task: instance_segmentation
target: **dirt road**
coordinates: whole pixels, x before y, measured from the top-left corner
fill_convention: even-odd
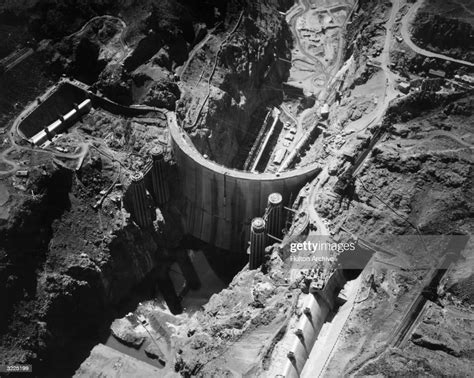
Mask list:
[[[463,60],[456,59],[442,54],[438,54],[421,48],[413,43],[410,33],[409,28],[418,10],[423,4],[423,0],[421,0],[414,4],[404,17],[402,21],[401,28],[401,34],[404,41],[412,50],[421,55],[429,57],[436,58],[452,62],[469,66],[474,68],[474,63]]]

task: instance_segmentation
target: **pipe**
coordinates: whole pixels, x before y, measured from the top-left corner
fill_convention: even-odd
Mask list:
[[[249,270],[257,269],[262,263],[264,257],[266,242],[266,232],[265,234],[266,223],[263,218],[254,218],[251,223],[250,242]]]
[[[132,207],[132,217],[136,224],[142,228],[149,227],[152,223],[151,211],[147,204],[146,192],[144,180],[143,181],[144,175],[140,172],[136,172],[131,177],[131,186],[130,184]]]
[[[268,197],[267,208],[266,213],[267,229],[267,233],[273,237],[280,239],[282,235],[282,208],[283,196],[279,193],[271,193]]]
[[[162,205],[166,203],[169,199],[169,189],[168,184],[166,180],[167,175],[166,172],[166,164],[164,158],[164,149],[160,146],[155,146],[150,152],[153,161],[151,170],[152,186],[153,196],[155,201],[158,205]]]

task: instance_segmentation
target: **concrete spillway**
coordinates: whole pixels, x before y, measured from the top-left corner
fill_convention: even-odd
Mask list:
[[[331,275],[324,288],[315,295],[311,294],[307,296],[302,309],[303,314],[300,318],[295,332],[293,336],[293,342],[287,356],[288,358],[283,369],[281,376],[288,378],[299,378],[303,370],[318,336],[328,316],[335,306],[335,302],[338,294],[347,281],[341,269],[338,269]]]
[[[274,192],[281,193],[284,205],[288,203],[290,196],[294,198],[301,187],[308,181],[315,177],[320,170],[320,166],[312,166],[278,174],[264,173],[258,174],[231,169],[217,164],[204,158],[194,146],[188,135],[177,124],[175,114],[170,112],[167,117],[174,156],[178,167],[180,195],[182,199],[182,219],[184,228],[187,233],[216,246],[227,250],[243,252],[246,244],[249,240],[250,222],[255,217],[263,215],[267,204],[268,195]]]

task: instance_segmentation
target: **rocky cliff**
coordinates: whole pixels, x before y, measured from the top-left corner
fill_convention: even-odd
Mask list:
[[[53,165],[33,171],[26,190],[36,194],[33,198],[20,194],[10,187],[10,218],[0,228],[1,241],[0,294],[3,305],[0,312],[2,327],[0,339],[1,363],[33,363],[38,374],[43,374],[46,367],[49,373],[62,376],[70,375],[91,349],[105,334],[118,306],[130,297],[135,287],[148,279],[150,273],[158,270],[159,262],[165,267],[167,259],[164,247],[160,246],[160,240],[170,238],[162,235],[165,229],[158,234],[152,230],[142,231],[130,221],[128,213],[113,199],[108,198],[97,212],[92,207],[96,200],[97,191],[93,189],[111,185],[110,165],[97,163],[97,158],[94,162],[84,164],[84,168],[77,173]],[[151,282],[149,286],[154,289],[156,282]],[[172,237],[177,237],[175,229]]]
[[[178,117],[182,126],[191,129],[191,136],[197,148],[216,162],[230,166],[248,134],[257,135],[262,121],[255,115],[256,109],[268,106],[281,99],[281,83],[285,81],[288,74],[289,64],[281,59],[288,60],[292,40],[285,19],[279,12],[285,4],[273,0],[256,3],[248,1],[243,5],[236,2],[229,2],[225,24],[225,30],[217,30],[195,54],[182,73],[182,97],[177,106]]]

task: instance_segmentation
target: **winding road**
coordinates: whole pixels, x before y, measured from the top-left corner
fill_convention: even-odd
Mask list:
[[[393,36],[392,30],[395,22],[396,16],[400,8],[400,0],[392,0],[393,5],[390,17],[386,24],[386,37],[383,51],[381,57],[382,65],[382,69],[385,75],[387,84],[383,104],[380,105],[370,119],[366,119],[367,123],[366,127],[376,122],[380,121],[392,98],[396,97],[394,74],[389,70],[390,56],[390,46]],[[392,342],[396,346],[400,345],[409,335],[423,311],[426,299],[420,292],[415,298],[409,307],[399,327],[394,330],[392,337]],[[440,54],[435,54],[419,48],[411,42],[408,32],[408,25],[416,11],[422,3],[421,1],[411,8],[403,20],[402,31],[403,38],[409,41],[408,45],[416,52],[423,55],[442,59],[472,66],[473,64],[469,62],[457,60]],[[447,137],[468,148],[472,148],[472,146],[458,137],[454,136],[447,132],[439,131],[432,136],[431,139],[439,136]],[[319,179],[313,187],[311,194],[312,201],[309,203],[315,203],[316,195],[320,188],[321,184],[325,179],[327,172],[323,170],[317,180]],[[381,354],[378,353],[365,361],[355,369],[351,371],[351,375],[355,375],[370,363],[379,358]],[[438,271],[433,268],[424,280],[432,282]],[[354,174],[355,176],[368,155],[368,153],[355,168]],[[316,211],[310,211],[311,216],[322,223]],[[309,210],[314,210],[311,206]]]
[[[120,18],[115,16],[107,15],[102,15],[100,16],[96,16],[92,18],[88,21],[77,31],[72,33],[64,38],[70,38],[83,33],[91,23],[98,20],[103,19],[115,21],[118,21],[122,27],[122,29],[120,32],[119,41],[121,46],[122,54],[120,58],[117,63],[121,63],[125,59],[127,55],[127,45],[124,39],[124,35],[127,29],[126,23]]]
[[[211,93],[211,84],[213,76],[217,67],[218,61],[219,56],[222,48],[230,39],[237,30],[243,18],[244,10],[242,10],[236,23],[234,27],[228,34],[225,39],[220,42],[218,50],[216,54],[214,63],[211,72],[207,81],[207,85],[208,89],[206,96],[201,105],[198,111],[198,113],[192,125],[186,128],[194,131],[197,127],[197,124],[200,117],[203,109],[209,98]]]
[[[334,78],[338,75],[338,71],[333,72],[339,68],[343,54],[343,45],[342,41],[344,28],[351,17],[358,4],[358,0],[352,4],[340,4],[329,7],[317,8],[312,8],[307,0],[300,0],[287,14],[287,22],[296,42],[296,47],[299,53],[316,65],[320,65],[323,69],[319,72],[315,70],[302,80],[311,80],[313,86],[316,90],[320,89],[318,100],[321,102],[326,102],[327,94],[331,90],[334,83]],[[309,12],[327,12],[333,10],[341,10],[349,8],[350,9],[342,25],[334,25],[341,29],[338,39],[337,54],[336,61],[328,68],[328,63],[319,57],[312,56],[309,52],[305,50],[301,42],[296,26],[297,20],[305,14]],[[298,117],[291,116],[289,110],[282,105],[281,109],[295,121],[297,132],[294,140],[289,148],[290,152],[276,171],[280,173],[287,169],[293,161],[296,156],[301,145],[305,143],[304,139],[309,130],[304,131],[304,123],[311,115],[316,122],[316,115],[319,105],[316,103],[315,105],[306,109],[301,112]],[[316,85],[315,81],[321,80],[324,76],[325,86]],[[306,62],[299,57],[291,59],[294,67],[296,61]]]
[[[461,145],[465,148],[470,148],[470,149],[474,148],[474,146],[465,141],[458,137],[446,131],[436,131],[427,139],[430,140],[434,139],[438,137],[444,137],[452,140]],[[409,148],[413,148],[416,146],[413,146]]]
[[[125,30],[126,26],[126,23],[120,18],[115,16],[107,15],[102,15],[100,16],[96,16],[87,21],[78,31],[74,32],[64,38],[69,38],[74,36],[77,35],[82,34],[91,23],[97,20],[103,19],[107,19],[115,21],[119,21],[119,22]]]
[[[184,64],[179,71],[179,75],[181,80],[183,80],[184,75],[190,63],[193,59],[197,52],[200,51],[213,35],[214,31],[219,27],[220,23],[210,29],[206,35],[199,43],[195,45],[189,54],[188,58]]]
[[[15,161],[8,159],[6,156],[17,148],[13,147],[10,147],[4,151],[0,154],[0,162],[2,162],[6,164],[11,166],[11,168],[4,170],[0,170],[0,176],[7,175],[8,175],[16,171],[22,167]]]
[[[35,100],[25,107],[25,108],[15,120],[8,134],[8,136],[11,146],[2,152],[0,154],[0,162],[10,166],[8,169],[0,170],[0,176],[10,175],[23,167],[15,161],[8,158],[7,156],[14,151],[29,150],[33,149],[29,146],[23,146],[17,143],[14,138],[15,134],[20,136],[18,128],[19,123],[30,114],[30,113],[37,105]],[[85,23],[78,31],[74,32],[64,38],[69,38],[83,33],[92,22],[101,19],[107,19],[117,21],[121,24],[122,28],[120,35],[120,42],[122,50],[122,55],[118,62],[120,62],[124,60],[126,56],[126,48],[127,46],[124,40],[124,35],[127,25],[123,20],[117,17],[109,15],[95,16]],[[45,153],[49,153],[56,157],[69,158],[82,158],[88,152],[88,147],[84,145],[81,145],[81,151],[78,153],[69,154],[52,151],[36,149],[37,152]],[[7,71],[33,53],[33,49],[28,48],[6,66],[6,71]],[[56,86],[54,86],[47,90],[46,95],[53,92]],[[8,62],[8,58],[3,60]],[[73,79],[71,83],[75,84]],[[80,86],[82,89],[82,82]]]
[[[28,104],[16,118],[8,132],[8,138],[11,146],[4,151],[0,153],[0,161],[12,167],[0,171],[0,176],[10,175],[19,169],[24,168],[17,162],[6,157],[14,151],[34,151],[37,153],[43,153],[51,155],[55,158],[74,159],[78,159],[78,166],[81,164],[88,152],[90,147],[97,149],[103,155],[115,161],[119,160],[109,156],[100,149],[96,148],[89,140],[84,140],[78,145],[79,149],[72,153],[61,152],[48,148],[43,149],[31,147],[29,144],[25,145],[18,143],[15,139],[15,135],[24,140],[28,139],[19,131],[19,126],[22,121],[30,115],[39,104],[37,100]],[[63,82],[75,86],[84,91],[88,91],[89,87],[85,84],[77,80],[63,78],[56,84],[47,89],[45,93],[41,96],[41,100],[40,104],[44,102],[46,98],[52,94]],[[162,109],[145,105],[140,105],[122,106],[108,99],[104,99],[110,103],[124,111],[128,110],[150,112],[162,111]],[[123,164],[122,168],[128,169]]]
[[[389,70],[390,58],[390,48],[393,38],[393,34],[392,30],[398,13],[400,8],[400,0],[393,0],[390,16],[385,26],[386,32],[384,47],[381,56],[381,67],[385,77],[386,83],[384,95],[384,100],[380,102],[375,111],[363,118],[362,122],[365,123],[364,129],[373,124],[381,121],[385,112],[389,105],[390,101],[396,97],[398,93],[395,89],[395,79],[394,74]],[[321,188],[325,183],[329,177],[328,168],[326,166],[311,185],[312,187],[309,197],[309,213],[312,220],[316,225],[318,229],[317,233],[320,235],[329,235],[329,231],[314,207]],[[367,154],[359,161],[359,165],[354,168],[356,172],[362,165],[371,150],[368,149]],[[379,138],[375,138],[372,144],[372,148]]]
[[[433,58],[436,58],[472,67],[474,67],[474,63],[467,61],[453,58],[446,55],[435,53],[422,48],[413,43],[411,39],[411,34],[409,28],[418,10],[423,4],[424,0],[419,1],[413,5],[403,18],[401,26],[401,34],[404,41],[413,51],[421,55]]]

